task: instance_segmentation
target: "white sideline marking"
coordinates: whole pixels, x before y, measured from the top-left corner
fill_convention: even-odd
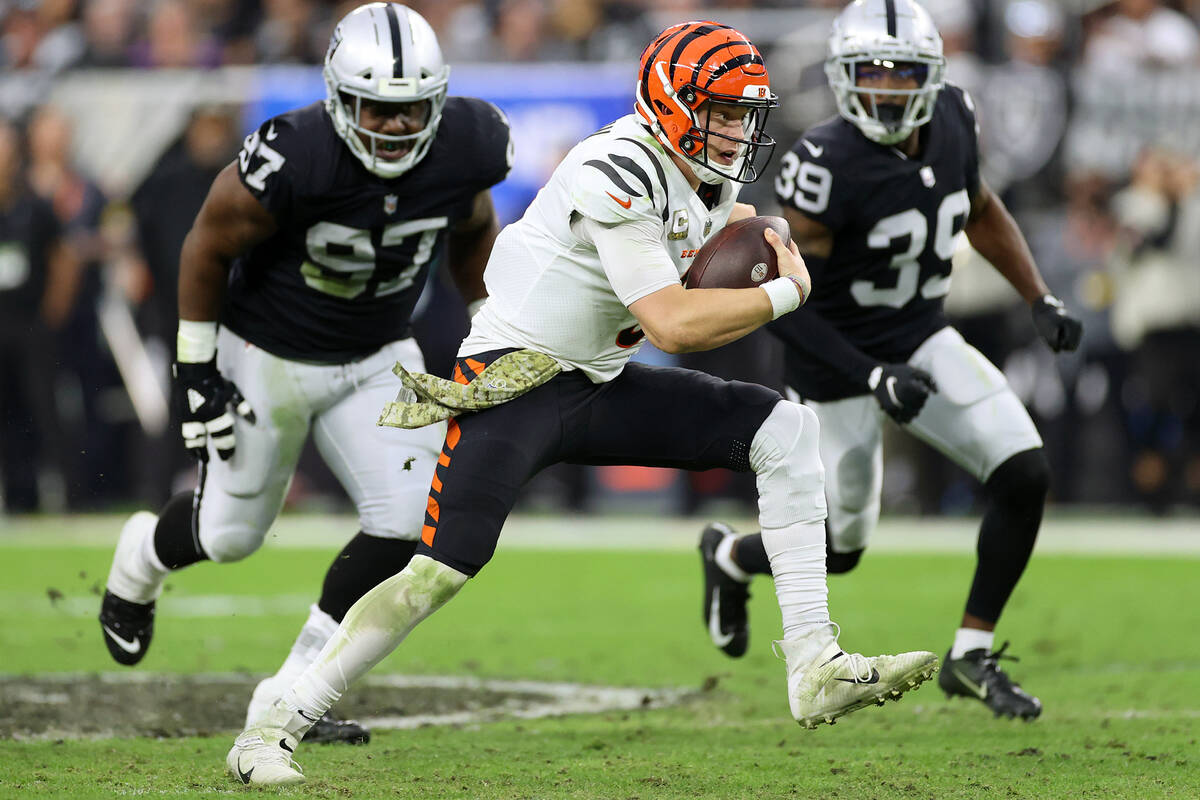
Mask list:
[[[599,515],[515,515],[507,521],[499,544],[502,549],[545,550],[594,550],[693,551],[705,518]],[[1161,518],[1115,512],[1084,515],[1050,508],[1037,542],[1037,554],[1120,555],[1149,556],[1174,555],[1200,557],[1200,516]],[[955,517],[884,517],[871,540],[872,552],[974,554],[979,516]],[[30,519],[0,519],[0,547],[40,547],[113,546],[125,518],[118,515],[81,515]],[[352,515],[284,514],[266,537],[270,547],[318,549],[331,552],[342,546],[359,528]],[[757,523],[750,517],[724,519],[739,530],[757,531]]]

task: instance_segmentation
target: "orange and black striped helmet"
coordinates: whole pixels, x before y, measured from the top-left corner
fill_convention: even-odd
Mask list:
[[[692,21],[671,26],[659,34],[642,53],[636,93],[636,111],[651,128],[659,140],[673,152],[689,160],[696,175],[705,182],[728,180],[747,183],[757,180],[776,143],[763,132],[768,110],[778,105],[778,97],[771,92],[765,63],[758,49],[743,34],[729,26],[709,21]],[[708,118],[712,103],[736,105],[750,108],[743,119],[743,137],[736,138],[710,131]],[[729,143],[738,156],[727,167],[710,161],[708,151],[710,136]]]

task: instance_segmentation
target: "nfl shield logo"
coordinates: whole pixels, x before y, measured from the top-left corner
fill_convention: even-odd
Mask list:
[[[923,166],[919,173],[923,183],[927,188],[931,188],[935,185],[936,181],[932,167],[928,166]]]
[[[396,212],[398,205],[398,196],[394,194],[387,194],[384,199],[384,209],[386,214],[390,215]]]

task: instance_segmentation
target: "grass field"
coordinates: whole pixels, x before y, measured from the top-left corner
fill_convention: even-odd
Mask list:
[[[435,675],[681,690],[682,702],[668,707],[380,730],[367,748],[307,746],[297,753],[310,782],[278,793],[288,797],[535,798],[985,798],[1198,798],[1200,790],[1200,522],[1176,522],[1168,535],[1155,520],[1094,518],[1057,526],[1053,520],[997,634],[1023,659],[1009,671],[1045,703],[1044,717],[1032,724],[996,720],[972,700],[947,701],[932,683],[895,704],[868,709],[810,733],[793,724],[786,708],[783,665],[769,651],[780,622],[770,582],[755,583],[751,653],[735,662],[713,650],[699,622],[699,562],[691,545],[700,525],[694,521],[513,519],[493,563],[376,670],[377,674]],[[0,527],[0,670],[6,705],[0,717],[0,798],[197,797],[264,792],[243,787],[224,773],[223,760],[238,722],[200,736],[98,738],[76,728],[84,708],[126,712],[112,684],[84,676],[123,671],[108,659],[94,619],[119,517],[26,520]],[[241,674],[229,706],[240,714],[250,676],[273,671],[293,639],[339,540],[354,530],[350,519],[283,517],[265,551],[238,565],[200,565],[173,578],[162,600],[153,650],[132,674],[145,676],[136,693],[156,709],[167,732],[207,710],[209,700],[178,681]],[[842,645],[868,654],[916,648],[945,652],[973,570],[973,521],[885,522],[875,548],[853,574],[831,578],[831,611],[843,628]],[[19,706],[55,716],[55,734],[28,737],[11,711]],[[36,688],[29,679],[57,674],[83,694]],[[564,548],[549,549],[557,530]],[[359,698],[370,709],[370,689]]]

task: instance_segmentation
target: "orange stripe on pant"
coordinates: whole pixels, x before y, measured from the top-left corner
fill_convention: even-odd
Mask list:
[[[451,418],[448,423],[448,429],[442,452],[439,457],[427,503],[426,520],[423,526],[421,540],[426,545],[432,547],[433,541],[440,516],[440,507],[437,497],[440,493],[443,485],[441,471],[449,467],[453,451],[461,437],[461,431],[455,419]]]

